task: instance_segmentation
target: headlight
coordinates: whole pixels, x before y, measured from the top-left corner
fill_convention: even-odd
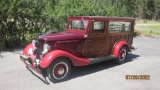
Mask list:
[[[36,40],[32,40],[32,44],[34,48],[38,46],[39,44],[40,43]]]
[[[45,43],[43,46],[43,50],[42,54],[46,54],[50,49],[50,46],[49,45]]]

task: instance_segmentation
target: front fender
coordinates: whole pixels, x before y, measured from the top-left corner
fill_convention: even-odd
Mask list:
[[[36,58],[36,55],[33,54],[33,46],[31,42],[30,44],[29,44],[25,47],[23,51],[23,55],[28,55],[32,58]]]
[[[120,41],[116,42],[112,49],[112,50],[111,54],[117,56],[118,57],[119,52],[121,48],[122,48],[125,44],[130,52],[130,48],[128,44],[125,40],[118,40]]]
[[[23,55],[32,54],[33,52],[32,53],[33,47],[32,43],[31,43],[29,44],[25,47],[23,51]]]
[[[52,51],[45,55],[42,59],[40,63],[40,66],[43,68],[45,68],[49,66],[51,62],[55,60],[56,58],[61,57],[65,57],[69,58],[74,66],[80,66],[89,65],[90,63],[90,61],[84,58],[80,58],[73,55],[67,52],[60,50],[55,50],[53,51]]]

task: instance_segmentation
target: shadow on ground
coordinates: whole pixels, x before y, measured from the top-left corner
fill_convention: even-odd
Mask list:
[[[79,67],[72,67],[72,69],[71,74],[69,79],[74,79],[74,78],[83,76],[97,72],[103,70],[111,68],[119,65],[120,64],[116,64],[114,61],[115,60],[110,60],[112,61],[107,61],[95,64],[87,66]],[[140,56],[138,55],[132,54],[128,54],[128,59],[127,57],[128,61],[125,63],[128,63],[134,60],[138,57]]]
[[[71,75],[70,76],[69,80],[79,77],[94,73],[102,70],[111,68],[120,65],[118,64],[117,64],[113,61],[115,60],[110,60],[112,61],[107,61],[91,65],[80,67],[72,67]],[[28,68],[27,68],[33,75],[39,79],[44,83],[48,85],[51,84],[47,81],[46,76],[47,78],[46,69],[43,73],[42,71],[43,75],[42,73],[43,78],[40,77],[31,70]],[[138,57],[140,56],[138,55],[132,54],[128,54],[128,61],[125,63],[128,63],[134,60]]]

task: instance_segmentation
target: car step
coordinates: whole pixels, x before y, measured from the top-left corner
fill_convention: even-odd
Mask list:
[[[85,58],[90,61],[91,64],[97,63],[110,60],[114,59],[118,58],[117,57],[113,55],[109,55],[109,56],[100,57],[96,58]]]

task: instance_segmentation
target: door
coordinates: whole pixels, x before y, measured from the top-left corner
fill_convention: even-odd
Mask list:
[[[85,42],[85,44],[82,54],[84,55],[82,56],[89,57],[94,57],[101,56],[105,54],[106,44],[105,40],[106,36],[106,29],[105,31],[106,22],[104,21],[98,21],[92,20],[91,25],[90,23],[90,28],[88,32],[88,36]]]

